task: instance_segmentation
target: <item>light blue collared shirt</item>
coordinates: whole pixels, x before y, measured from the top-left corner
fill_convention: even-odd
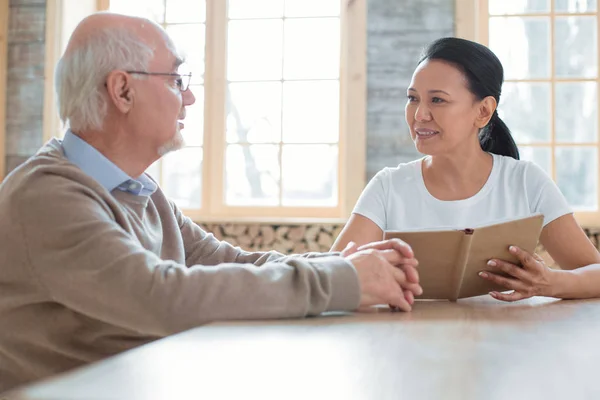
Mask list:
[[[77,166],[85,173],[90,176],[102,185],[106,190],[110,192],[115,189],[127,192],[140,196],[149,196],[157,190],[157,184],[144,174],[134,179],[129,176],[117,166],[92,146],[73,133],[68,129],[61,144],[65,155],[68,160]]]

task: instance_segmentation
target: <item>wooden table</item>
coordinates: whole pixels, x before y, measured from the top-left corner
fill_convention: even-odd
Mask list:
[[[418,302],[411,313],[394,313],[383,307],[364,314],[329,314],[316,318],[298,320],[222,323],[197,328],[150,344],[21,390],[14,399],[222,399],[483,399],[487,400],[544,399],[600,399],[600,300],[572,301],[538,298],[509,304],[482,297],[457,302]]]

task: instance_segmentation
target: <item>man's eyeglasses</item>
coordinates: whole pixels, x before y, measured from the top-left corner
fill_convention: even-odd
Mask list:
[[[175,81],[177,85],[181,92],[184,92],[188,90],[191,79],[192,74],[191,72],[187,73],[165,73],[155,72],[137,71],[133,71],[124,71],[130,74],[136,74],[152,76],[170,76],[175,77]]]

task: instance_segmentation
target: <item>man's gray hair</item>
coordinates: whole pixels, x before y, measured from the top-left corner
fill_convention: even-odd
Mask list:
[[[69,126],[73,131],[78,132],[85,130],[101,130],[107,113],[108,103],[108,97],[104,86],[109,72],[116,70],[137,70],[146,71],[154,55],[154,49],[129,30],[125,28],[111,27],[102,28],[91,36],[84,42],[70,52],[62,56],[57,64],[55,72],[55,86],[60,117],[63,123]],[[135,77],[143,80],[142,76]]]

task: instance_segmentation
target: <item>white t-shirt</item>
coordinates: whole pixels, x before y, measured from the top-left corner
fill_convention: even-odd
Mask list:
[[[474,228],[504,220],[525,217],[540,213],[544,215],[544,225],[572,211],[566,200],[556,185],[539,166],[529,161],[521,161],[508,157],[493,154],[493,165],[491,173],[483,188],[475,195],[467,199],[455,201],[443,201],[431,196],[424,183],[421,166],[422,159],[400,165],[395,168],[383,168],[367,185],[352,212],[369,218],[383,230],[396,230],[455,229]]]

